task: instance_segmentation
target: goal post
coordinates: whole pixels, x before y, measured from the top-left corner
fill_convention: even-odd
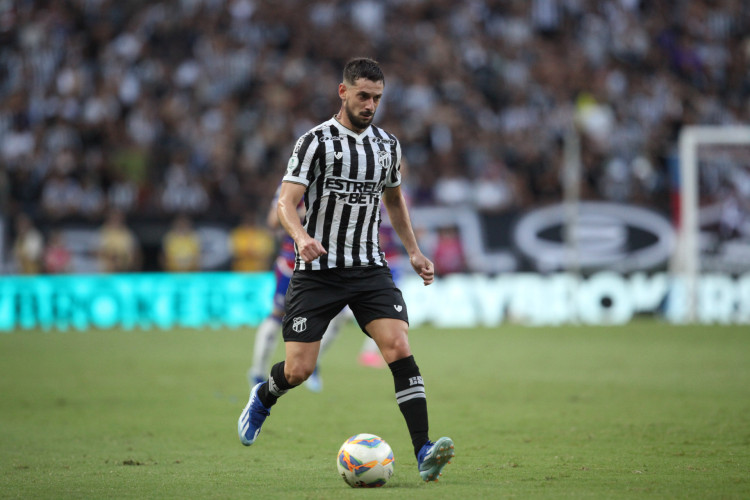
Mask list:
[[[700,260],[700,227],[699,166],[698,147],[710,145],[750,145],[750,126],[701,126],[686,126],[680,132],[678,145],[679,161],[679,212],[677,240],[677,246],[670,265],[672,274],[683,282],[686,316],[685,321],[693,323],[696,319],[698,280],[701,271]]]

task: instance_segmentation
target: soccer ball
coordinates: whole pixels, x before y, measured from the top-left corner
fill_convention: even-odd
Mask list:
[[[373,434],[361,433],[351,437],[345,441],[339,450],[337,457],[337,468],[342,478],[352,487],[379,487],[384,485],[394,473],[394,456],[391,448],[385,440]]]

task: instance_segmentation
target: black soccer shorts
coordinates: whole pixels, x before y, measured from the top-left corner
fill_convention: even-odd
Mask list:
[[[407,309],[401,292],[395,285],[389,268],[384,266],[372,266],[370,267],[340,268],[309,271],[295,271],[292,277],[286,294],[285,315],[282,321],[284,341],[313,342],[321,340],[330,320],[348,304],[352,311],[360,328],[366,334],[365,326],[375,319],[388,318],[400,319],[408,323]]]

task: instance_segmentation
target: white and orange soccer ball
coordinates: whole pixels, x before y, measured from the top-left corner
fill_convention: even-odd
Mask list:
[[[337,457],[337,468],[342,478],[352,487],[379,487],[384,485],[394,473],[394,456],[391,448],[385,440],[373,434],[361,433],[351,437],[345,441],[339,450]]]

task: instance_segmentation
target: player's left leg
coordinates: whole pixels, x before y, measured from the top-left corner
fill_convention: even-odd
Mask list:
[[[371,321],[366,327],[367,332],[377,344],[393,375],[397,403],[406,421],[413,445],[416,454],[428,440],[428,418],[426,396],[424,385],[419,369],[410,350],[407,335],[407,324],[401,320],[389,318],[382,318]]]
[[[433,443],[429,439],[428,415],[424,383],[418,367],[411,352],[408,340],[408,325],[404,320],[391,318],[379,318],[368,323],[365,328],[367,332],[377,344],[393,375],[397,402],[406,422],[411,438],[421,477],[426,481],[436,481],[444,467],[454,455],[452,439],[444,437]]]

